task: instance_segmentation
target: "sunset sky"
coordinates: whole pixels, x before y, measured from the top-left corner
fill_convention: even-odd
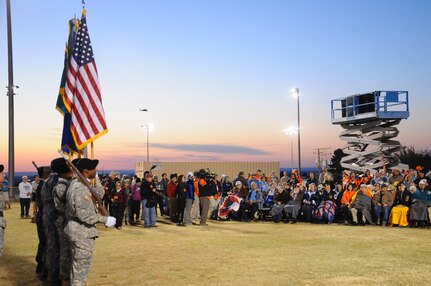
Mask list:
[[[99,74],[99,79],[109,132],[95,142],[95,155],[101,161],[99,169],[134,169],[134,163],[146,160],[146,135],[141,125],[151,122],[156,126],[150,134],[150,161],[280,161],[283,167],[290,167],[290,147],[293,138],[295,163],[297,161],[296,138],[286,135],[282,130],[297,123],[297,104],[288,91],[293,87],[300,88],[302,167],[316,166],[313,149],[330,146],[332,152],[343,145],[338,136],[342,128],[331,124],[329,100],[358,93],[380,90],[408,90],[410,98],[410,118],[401,122],[399,139],[403,145],[413,145],[418,149],[431,149],[430,115],[431,97],[431,1],[370,0],[354,1],[222,0],[214,1],[182,0],[133,1],[87,0],[87,21]],[[12,0],[14,83],[19,86],[15,100],[15,142],[16,171],[33,171],[31,160],[42,166],[56,157],[61,141],[62,119],[55,107],[63,64],[64,48],[68,33],[68,19],[81,16],[81,0],[48,0],[42,1]],[[0,161],[7,169],[8,133],[8,99],[4,88],[0,101]],[[7,45],[5,1],[0,1],[0,44],[0,81],[3,87],[7,85]],[[149,112],[140,112],[138,108],[146,108]]]

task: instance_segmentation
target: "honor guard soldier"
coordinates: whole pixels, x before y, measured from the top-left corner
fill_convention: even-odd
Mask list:
[[[64,229],[67,224],[67,219],[65,214],[66,210],[66,192],[70,185],[71,180],[73,176],[73,172],[68,167],[64,158],[56,158],[51,163],[51,169],[58,175],[58,179],[57,183],[54,187],[52,197],[53,195],[54,204],[57,217],[55,222],[56,238],[59,240],[56,242],[57,250],[57,254],[55,258],[55,264],[58,269],[58,280],[61,280],[64,284],[62,285],[67,285],[70,278],[71,264],[71,255],[70,244],[68,238],[64,233]]]
[[[109,216],[104,216],[96,212],[96,207],[93,202],[91,193],[87,186],[81,180],[76,179],[71,182],[66,194],[66,217],[68,221],[64,230],[69,239],[71,244],[72,266],[70,279],[71,285],[85,285],[91,265],[95,240],[98,236],[95,223],[103,223],[108,227],[113,227],[116,222],[116,218]],[[81,159],[76,159],[72,162],[87,181],[96,178],[96,191],[101,199],[104,194],[104,189],[100,182],[96,176],[96,167],[99,161],[85,158]]]

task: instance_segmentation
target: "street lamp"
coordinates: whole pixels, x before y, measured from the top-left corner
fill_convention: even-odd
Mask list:
[[[292,95],[297,98],[297,105],[298,123],[297,129],[298,137],[298,168],[299,176],[301,176],[301,156],[300,137],[300,114],[299,95],[299,88],[292,88],[291,91]]]
[[[145,161],[149,162],[149,135],[150,131],[153,131],[154,129],[154,124],[150,123],[146,123],[148,124],[143,125],[144,130],[146,130],[147,140],[146,144],[147,150],[147,160]]]
[[[293,136],[291,135],[296,135],[297,133],[297,128],[296,128],[293,126],[290,127],[283,130],[286,134],[287,135],[292,136],[291,139],[291,171],[293,171],[293,167],[294,165],[293,160],[294,162],[293,155]]]

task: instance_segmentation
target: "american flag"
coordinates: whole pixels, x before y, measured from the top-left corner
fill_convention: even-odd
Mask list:
[[[98,74],[88,31],[86,20],[86,13],[84,9],[81,19],[81,23],[78,30],[76,40],[74,46],[66,79],[65,96],[66,105],[71,106],[71,130],[78,149],[82,149],[88,144],[107,132],[107,129],[98,80]]]

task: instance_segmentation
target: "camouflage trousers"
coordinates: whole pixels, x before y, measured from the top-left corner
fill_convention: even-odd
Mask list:
[[[63,216],[58,216],[58,217],[55,223],[57,234],[59,241],[60,245],[59,254],[59,278],[62,280],[70,280],[71,262],[71,248],[70,244],[69,239],[64,233],[64,229],[67,223],[67,219]]]
[[[95,244],[95,238],[79,238],[71,241],[72,259],[72,268],[70,280],[70,284],[73,286],[78,286],[85,285],[88,276],[92,261],[92,257],[93,251]]]
[[[46,243],[44,258],[44,264],[48,271],[48,282],[52,283],[56,283],[60,279],[59,274],[60,247],[60,243],[55,224],[55,221],[47,220],[46,221],[44,216],[45,235]]]
[[[4,237],[5,230],[6,226],[6,219],[5,221],[4,217],[0,217],[0,257],[1,257],[3,253]]]

